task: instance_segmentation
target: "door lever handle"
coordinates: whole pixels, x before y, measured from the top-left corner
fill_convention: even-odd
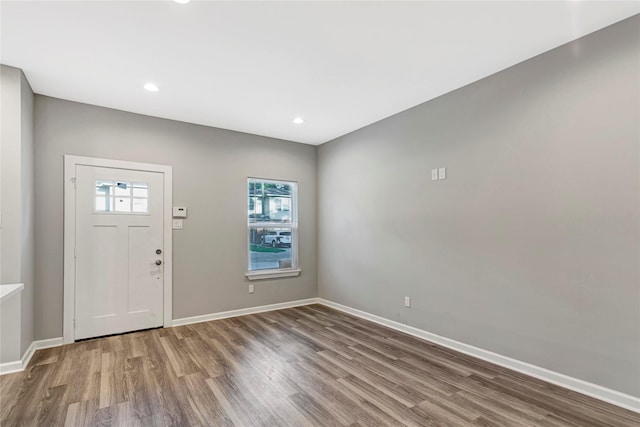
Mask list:
[[[161,266],[162,262],[161,260],[157,260],[156,259],[155,264],[159,266],[160,264]]]

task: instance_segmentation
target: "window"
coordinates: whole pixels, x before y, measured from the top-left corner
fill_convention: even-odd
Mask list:
[[[149,212],[148,207],[148,183],[137,183],[113,181],[101,180],[95,180],[96,191],[95,196],[95,212],[100,213],[141,213],[145,214]]]
[[[247,278],[252,279],[291,276],[299,274],[297,255],[298,255],[297,222],[297,183],[293,182],[248,178],[248,249],[249,257]]]

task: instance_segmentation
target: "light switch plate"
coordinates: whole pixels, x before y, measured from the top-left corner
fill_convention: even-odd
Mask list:
[[[431,179],[434,180],[438,180],[438,169],[432,169],[431,172]]]
[[[442,180],[446,179],[446,168],[439,168],[438,171],[438,179]]]
[[[174,219],[172,228],[175,230],[176,229],[183,229],[183,220],[179,219]]]

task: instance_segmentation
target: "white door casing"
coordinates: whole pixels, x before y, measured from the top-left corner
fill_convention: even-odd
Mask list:
[[[68,343],[78,339],[162,326],[171,326],[172,313],[171,272],[171,167],[166,166],[72,156],[65,156],[65,218],[64,322],[63,341]],[[96,209],[96,181],[110,181],[126,188],[134,182],[148,185],[148,212],[126,213]]]

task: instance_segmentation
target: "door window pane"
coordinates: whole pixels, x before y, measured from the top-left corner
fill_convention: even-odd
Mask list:
[[[104,213],[149,213],[148,197],[149,195],[147,183],[134,183],[118,181],[104,180],[95,180],[96,193],[95,198],[95,212]]]
[[[135,197],[148,198],[148,184],[144,183],[133,183],[132,186],[133,192],[133,196]]]
[[[139,198],[134,198],[133,201],[133,212],[141,213],[145,213],[148,212],[148,201],[145,197],[145,199]]]
[[[131,187],[130,183],[122,182],[117,182],[115,186],[115,195],[118,196],[130,196],[131,192]]]
[[[109,197],[100,196],[96,196],[96,205],[95,210],[98,211],[108,212],[113,210],[113,198]]]
[[[131,198],[115,197],[115,211],[118,212],[131,212]]]

